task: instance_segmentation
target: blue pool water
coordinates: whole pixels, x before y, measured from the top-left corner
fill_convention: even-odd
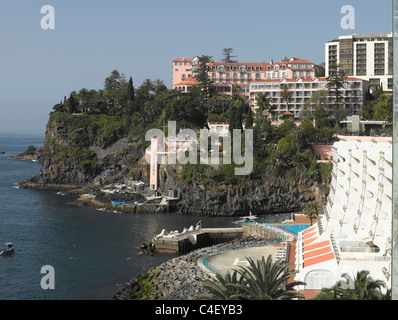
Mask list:
[[[279,228],[287,231],[296,235],[298,235],[298,233],[310,227],[310,225],[308,224],[296,224],[292,225],[278,225]]]

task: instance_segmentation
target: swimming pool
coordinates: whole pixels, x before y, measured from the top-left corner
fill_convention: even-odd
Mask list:
[[[312,225],[306,224],[294,224],[290,225],[279,225],[275,226],[286,231],[292,233],[296,235],[298,235],[298,233],[310,227]]]

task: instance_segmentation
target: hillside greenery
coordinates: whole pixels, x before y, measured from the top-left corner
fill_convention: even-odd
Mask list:
[[[292,179],[304,178],[326,183],[329,177],[331,169],[331,163],[318,163],[312,147],[312,143],[325,144],[333,143],[335,134],[344,129],[339,125],[344,112],[337,112],[341,116],[336,116],[336,109],[325,104],[322,93],[316,94],[306,106],[306,110],[299,115],[299,126],[291,117],[285,117],[279,126],[271,125],[271,121],[263,114],[266,110],[275,118],[280,117],[272,107],[266,95],[260,95],[255,98],[259,107],[253,113],[246,98],[236,89],[232,96],[222,96],[215,93],[204,76],[205,72],[199,72],[198,85],[193,87],[188,93],[166,88],[162,80],[146,80],[136,88],[131,77],[127,80],[126,76],[115,69],[105,80],[103,88],[98,90],[81,89],[74,91],[53,107],[49,122],[57,123],[60,138],[70,142],[70,146],[60,146],[56,140],[48,142],[46,151],[77,159],[82,167],[88,168],[98,163],[96,156],[88,147],[94,144],[106,147],[121,137],[130,137],[135,143],[134,148],[146,148],[150,143],[145,140],[145,133],[150,129],[162,129],[167,136],[167,121],[177,121],[177,131],[182,128],[190,128],[199,133],[200,129],[206,128],[208,122],[228,122],[230,129],[241,129],[244,147],[244,129],[253,129],[254,147],[253,172],[247,176],[236,176],[233,171],[237,165],[233,163],[214,166],[189,164],[184,166],[181,177],[181,184],[201,183],[211,185],[256,181],[266,177]],[[389,119],[391,115],[391,96],[377,89],[370,95],[362,115],[368,119]],[[127,149],[122,152],[127,155],[131,150]],[[211,57],[203,56],[203,62]]]

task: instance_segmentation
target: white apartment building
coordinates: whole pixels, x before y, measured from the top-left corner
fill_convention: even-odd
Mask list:
[[[306,282],[306,286],[301,286],[299,290],[319,290],[325,287],[331,288],[340,278],[343,273],[348,273],[353,279],[358,271],[367,270],[373,279],[382,280],[391,288],[392,228],[392,138],[384,137],[369,137],[339,136],[340,140],[334,144],[333,168],[327,205],[323,209],[323,217],[312,226],[299,234],[296,247],[296,259],[295,263],[298,273],[295,279]]]
[[[270,105],[274,107],[276,112],[289,112],[296,116],[305,109],[306,104],[311,103],[310,98],[318,91],[328,91],[326,78],[300,78],[296,79],[281,79],[283,80],[271,79],[257,80],[250,83],[250,104],[253,109],[257,108],[256,95],[260,93],[265,93],[268,97],[270,101]],[[353,112],[357,112],[362,108],[365,101],[369,85],[368,81],[354,77],[348,77],[344,79],[343,89],[341,88],[342,98],[345,104],[345,109]],[[286,85],[291,95],[290,100],[285,101],[280,95]],[[327,96],[323,99],[325,104],[334,104],[334,97]],[[308,110],[313,106],[310,104]]]
[[[392,33],[367,33],[363,34],[356,34],[345,36],[340,36],[338,39],[330,41],[325,44],[325,71],[326,77],[328,77],[331,64],[336,64],[344,71],[346,76],[351,77],[357,77],[369,81],[370,86],[382,86],[384,91],[392,90],[393,82],[392,83],[393,65],[393,37]]]

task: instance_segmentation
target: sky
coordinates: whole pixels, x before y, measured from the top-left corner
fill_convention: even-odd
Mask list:
[[[45,133],[45,127],[53,105],[60,102],[74,90],[78,91],[82,88],[101,90],[106,77],[115,69],[132,78],[137,88],[145,79],[161,79],[170,89],[172,81],[172,61],[177,58],[210,55],[216,60],[222,59],[222,48],[233,48],[239,62],[260,62],[279,61],[285,57],[296,57],[309,60],[317,64],[324,62],[324,43],[344,35],[367,33],[390,33],[392,29],[392,0],[286,0],[282,1],[258,0],[198,0],[154,0],[150,1],[120,0],[107,1],[103,0],[0,0],[0,132],[21,133]],[[55,29],[43,29],[40,23],[45,14],[40,12],[44,5],[51,5],[55,12]],[[343,29],[340,24],[345,15],[341,10],[344,5],[351,5],[355,11],[355,29]]]

